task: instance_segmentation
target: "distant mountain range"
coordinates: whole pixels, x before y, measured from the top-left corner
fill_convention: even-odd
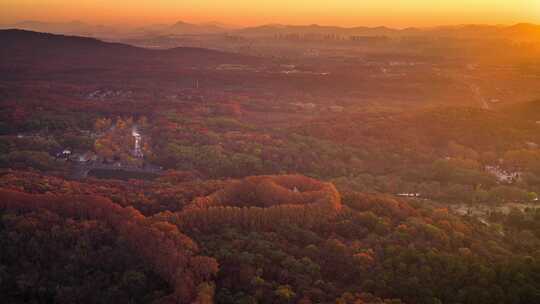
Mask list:
[[[211,22],[200,24],[195,24],[179,21],[172,25],[166,24],[154,24],[142,27],[134,28],[123,28],[111,26],[97,25],[91,25],[80,21],[60,22],[24,21],[19,23],[4,25],[0,25],[0,28],[7,29],[17,29],[42,32],[57,34],[63,34],[96,37],[110,37],[127,36],[150,35],[200,35],[224,33],[236,28],[235,27],[215,22]]]
[[[396,29],[382,26],[380,27],[353,27],[349,28],[334,26],[307,25],[305,26],[283,25],[266,25],[241,29],[236,32],[249,36],[258,36],[277,35],[298,34],[302,35],[311,34],[317,34],[328,35],[332,34],[346,36],[354,35],[359,36],[431,36],[473,38],[477,37],[482,38],[496,37],[501,38],[536,38],[540,39],[540,25],[523,23],[510,26],[475,25],[444,26],[428,28],[414,28]]]
[[[1,26],[1,28],[12,28],[43,32],[107,38],[114,37],[156,36],[171,35],[193,35],[230,34],[252,37],[258,37],[295,34],[304,35],[310,34],[352,36],[386,36],[390,37],[411,36],[426,36],[468,38],[498,38],[526,40],[540,40],[540,25],[524,23],[508,26],[486,25],[468,25],[446,26],[427,28],[413,28],[397,29],[386,27],[348,27],[312,25],[289,25],[271,24],[252,27],[240,28],[215,22],[196,24],[179,21],[174,24],[155,24],[132,29],[98,25],[92,25],[79,21],[56,23],[36,21],[25,21],[19,23]]]
[[[80,21],[62,22],[46,22],[29,20],[7,25],[2,25],[1,28],[8,29],[8,28],[42,32],[56,34],[76,35],[94,37],[108,37],[120,34],[118,28],[101,25],[91,25]]]
[[[273,35],[280,34],[284,35],[289,34],[322,34],[351,35],[364,35],[368,36],[393,35],[401,30],[392,29],[387,27],[357,27],[349,28],[334,26],[323,26],[314,24],[312,25],[287,25],[273,24],[271,25],[265,25],[254,27],[245,28],[238,31],[238,33],[257,36],[264,35]]]
[[[194,35],[215,34],[224,33],[230,30],[231,28],[219,23],[211,22],[213,23],[195,24],[179,21],[172,25],[161,24],[138,28],[133,32],[142,34],[171,35]]]

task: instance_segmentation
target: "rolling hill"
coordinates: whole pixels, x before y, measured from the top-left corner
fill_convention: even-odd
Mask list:
[[[200,48],[177,48],[166,50],[150,50],[131,46],[124,44],[105,42],[97,39],[77,36],[71,36],[50,34],[16,29],[9,29],[7,30],[0,30],[0,38],[2,42],[0,49],[2,53],[2,58],[7,59],[11,56],[25,56],[37,53],[41,55],[64,55],[69,54],[98,56],[102,54],[112,56],[122,56],[129,55],[155,57],[154,58],[165,56],[169,59],[176,56],[184,56],[183,60],[192,61],[198,57],[208,60],[225,61],[238,61],[252,59],[250,57]]]
[[[34,77],[47,73],[47,78],[64,77],[68,74],[78,70],[77,75],[97,77],[112,77],[111,80],[116,80],[135,75],[146,76],[165,77],[180,69],[193,69],[197,70],[222,64],[251,64],[260,63],[260,59],[253,57],[206,49],[182,47],[164,50],[153,50],[135,47],[124,44],[106,42],[91,38],[50,34],[11,29],[13,30],[0,30],[0,39],[3,43],[0,47],[0,64],[1,78],[11,78],[21,74]],[[104,75],[98,71],[114,71],[114,75]],[[79,73],[84,70],[92,73]]]

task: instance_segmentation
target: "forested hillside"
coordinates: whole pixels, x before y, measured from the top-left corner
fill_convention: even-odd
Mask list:
[[[315,42],[299,39],[289,56],[264,56],[251,49],[233,53],[198,48],[148,49],[90,39],[14,30],[0,31],[0,294],[1,303],[232,303],[442,304],[540,303],[540,109],[538,101],[523,101],[538,92],[536,65],[530,62],[496,65],[464,62],[460,56],[445,59],[381,47],[368,47],[361,37],[352,42],[334,37],[340,49],[317,51]],[[398,42],[418,47],[412,39]],[[291,37],[273,37],[281,43]]]
[[[493,303],[499,301],[517,303],[533,303],[540,300],[536,278],[539,270],[540,228],[536,223],[540,215],[536,212],[515,212],[507,216],[497,215],[495,226],[487,227],[473,218],[460,218],[435,205],[399,200],[389,196],[351,192],[338,193],[331,185],[301,176],[267,176],[227,182],[219,186],[213,182],[186,181],[167,185],[177,193],[193,192],[196,188],[207,190],[191,196],[182,206],[159,212],[150,212],[145,216],[135,209],[145,204],[130,205],[117,199],[124,207],[113,202],[116,192],[131,185],[125,181],[103,185],[72,182],[29,173],[5,172],[1,178],[1,241],[4,249],[1,254],[2,278],[17,277],[4,287],[12,302],[38,301],[73,302],[91,291],[93,300],[83,299],[90,302],[119,301],[147,302],[151,300],[208,303],[212,298],[219,303],[335,303],[379,303],[383,301],[413,303]],[[142,190],[165,186],[162,180],[138,186]],[[92,278],[83,282],[75,278],[79,270]],[[62,268],[49,264],[49,259],[55,260]],[[110,197],[95,196],[99,193],[110,193]],[[36,257],[32,248],[41,248]],[[167,198],[156,198],[158,205]]]

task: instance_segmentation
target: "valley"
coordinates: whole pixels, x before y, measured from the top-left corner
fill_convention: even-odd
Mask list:
[[[177,22],[174,33],[161,33],[171,27],[156,26],[144,34],[111,36],[100,39],[59,35],[61,24],[49,27],[54,34],[22,30],[0,30],[0,269],[0,295],[10,303],[352,303],[539,303],[540,239],[540,69],[538,41],[522,42],[521,27],[416,30],[299,26],[248,28],[222,32],[212,25],[201,28]]]

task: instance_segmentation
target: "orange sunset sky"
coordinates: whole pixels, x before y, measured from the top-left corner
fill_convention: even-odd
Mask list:
[[[422,26],[475,23],[496,24],[510,24],[522,22],[540,23],[540,0],[377,0],[373,1],[351,0],[313,0],[309,1],[289,0],[258,1],[252,0],[153,0],[149,1],[139,0],[0,0],[0,23],[6,24],[26,20],[36,20],[54,22],[78,20],[90,23],[125,25],[141,25],[153,23],[171,23],[181,20],[194,23],[216,21],[242,26],[271,23],[302,24],[319,24],[347,26],[374,26],[383,25],[395,27]]]

